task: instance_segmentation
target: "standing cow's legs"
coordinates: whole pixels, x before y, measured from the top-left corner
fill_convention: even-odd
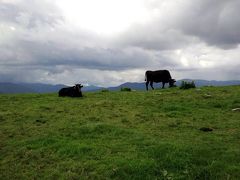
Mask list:
[[[154,89],[153,86],[153,81],[150,81],[150,85],[152,89]]]
[[[165,83],[166,82],[162,82],[162,89],[164,89]]]
[[[149,81],[146,81],[146,89],[148,92],[148,87]]]

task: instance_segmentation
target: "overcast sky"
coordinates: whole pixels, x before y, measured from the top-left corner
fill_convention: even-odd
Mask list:
[[[68,85],[79,83],[106,86],[118,85],[124,82],[143,82],[145,70],[169,69],[174,79],[191,78],[214,80],[240,80],[240,0],[0,0],[0,82],[38,82],[56,84],[62,83]]]

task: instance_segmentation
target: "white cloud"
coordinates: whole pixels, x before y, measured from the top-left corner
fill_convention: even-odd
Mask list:
[[[105,0],[98,1],[94,0],[87,0],[89,1],[81,0],[76,1],[72,0],[59,0],[58,5],[61,9],[64,15],[66,20],[72,25],[77,28],[81,28],[90,31],[103,35],[112,35],[121,32],[125,30],[133,23],[140,23],[146,21],[147,13],[145,9],[143,0],[130,0],[132,1],[124,0],[119,1]]]

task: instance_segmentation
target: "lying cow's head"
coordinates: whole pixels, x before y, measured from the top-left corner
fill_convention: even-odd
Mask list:
[[[173,84],[177,81],[174,79],[170,79],[169,83],[169,87],[174,87],[175,85]]]
[[[80,91],[83,86],[84,85],[79,84],[75,84],[75,89],[76,87],[77,91]]]

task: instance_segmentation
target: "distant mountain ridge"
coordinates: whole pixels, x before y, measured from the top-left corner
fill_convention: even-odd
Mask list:
[[[2,82],[4,83],[0,83],[0,94],[7,93],[11,94],[14,93],[27,93],[34,92],[34,90],[23,85],[19,84],[12,83]]]
[[[60,84],[55,85],[38,83],[16,83],[4,82],[0,82],[0,94],[4,94],[9,93],[7,94],[22,93],[49,93],[58,92],[61,88],[66,87],[66,85]],[[98,91],[102,89],[108,89],[112,91],[115,91],[121,89],[121,87],[128,87],[132,89],[139,90],[145,90],[145,82],[127,82],[118,86],[105,88],[104,87],[94,86],[92,85],[88,86],[84,86],[82,89],[83,92],[92,91]],[[190,79],[184,79],[176,81],[176,85],[178,86],[180,85],[182,81],[194,81],[196,86],[198,87],[205,86],[221,86],[236,85],[240,85],[240,80],[224,81],[218,81],[214,80],[210,81],[206,80],[202,80],[196,79],[198,80]],[[161,87],[161,83],[154,83],[154,87],[156,88],[160,88]]]
[[[212,81],[204,80],[184,79],[180,79],[182,80],[178,80],[175,84],[178,86],[180,86],[182,81],[187,81],[189,82],[194,81],[196,86],[198,87],[207,86],[223,86],[236,85],[240,85],[240,80],[223,81],[219,81],[213,80]],[[115,87],[111,87],[107,89],[112,90],[118,90],[122,88],[120,87],[128,87],[132,89],[139,90],[144,90],[146,89],[145,82],[127,82]],[[161,88],[162,86],[162,84],[160,83],[155,83],[153,84],[154,88]],[[168,87],[168,83],[167,85],[164,87]]]
[[[64,85],[60,85],[62,84],[56,85],[45,84],[39,83],[15,83],[5,82],[1,83],[0,81],[0,93],[4,94],[7,93],[11,94],[18,93],[47,93],[56,92],[60,89],[67,86]]]
[[[57,92],[62,88],[67,87],[66,85],[60,84],[55,85],[39,83],[16,83],[4,82],[0,82],[0,94],[4,94],[9,93],[7,94],[24,93],[50,93]],[[84,86],[82,89],[83,92],[90,91],[96,91],[104,88],[102,87],[100,87],[91,85],[89,86]]]

